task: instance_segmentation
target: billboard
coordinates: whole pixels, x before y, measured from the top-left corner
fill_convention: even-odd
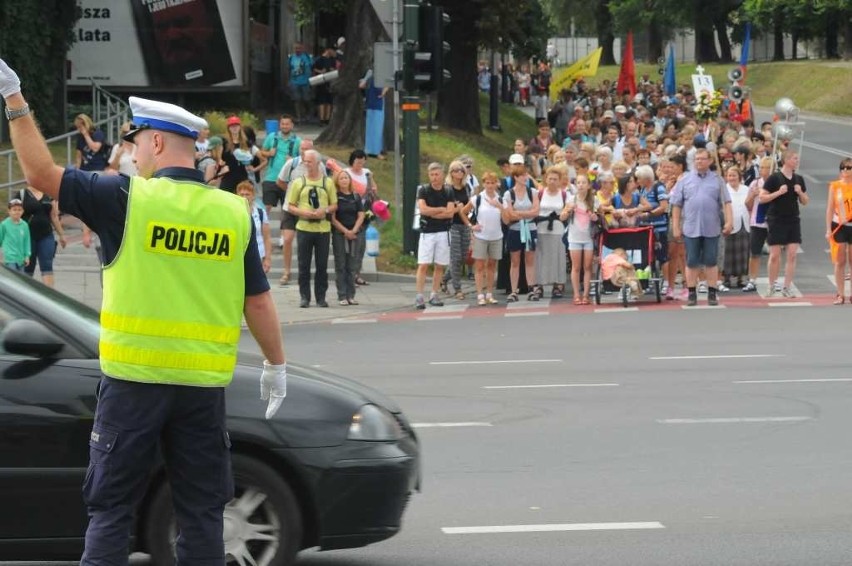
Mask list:
[[[68,54],[70,73],[68,86],[89,86],[92,79],[102,86],[125,87],[145,87],[181,90],[217,87],[239,87],[245,85],[246,0],[78,0],[82,12],[74,31],[75,42]]]

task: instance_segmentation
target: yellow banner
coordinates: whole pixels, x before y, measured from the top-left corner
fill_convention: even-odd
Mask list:
[[[551,99],[555,99],[562,90],[570,88],[573,80],[580,77],[588,77],[596,75],[602,51],[601,46],[585,57],[559,72],[557,76],[553,77],[550,87],[550,95]]]

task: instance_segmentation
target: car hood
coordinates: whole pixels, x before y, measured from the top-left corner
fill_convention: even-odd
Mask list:
[[[395,414],[401,413],[401,409],[395,401],[386,395],[375,389],[348,378],[315,368],[287,361],[288,381],[294,379],[306,379],[320,383],[332,388],[341,390],[361,397],[364,403],[372,403],[380,406]],[[243,374],[247,373],[255,377],[255,385],[258,385],[264,359],[261,355],[249,353],[240,353],[238,364],[238,373]]]
[[[231,383],[226,391],[228,421],[227,425],[232,441],[266,445],[272,448],[299,448],[337,446],[346,442],[354,414],[365,404],[376,404],[395,414],[400,414],[400,407],[386,396],[368,387],[351,380],[315,369],[288,362],[287,396],[277,414],[270,421],[264,418],[267,402],[260,399],[259,382],[262,370],[263,357],[251,354],[241,354]]]

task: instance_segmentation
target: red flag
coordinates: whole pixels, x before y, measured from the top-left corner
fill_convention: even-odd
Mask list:
[[[628,31],[627,40],[622,59],[621,66],[616,88],[619,96],[628,91],[631,97],[635,96],[636,92],[636,80],[634,60],[633,37],[632,31]]]

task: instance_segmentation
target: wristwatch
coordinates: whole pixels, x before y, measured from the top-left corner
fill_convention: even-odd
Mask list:
[[[23,107],[14,109],[10,109],[7,105],[5,108],[5,114],[8,121],[12,121],[16,119],[24,116],[30,113],[30,108],[26,103]]]

